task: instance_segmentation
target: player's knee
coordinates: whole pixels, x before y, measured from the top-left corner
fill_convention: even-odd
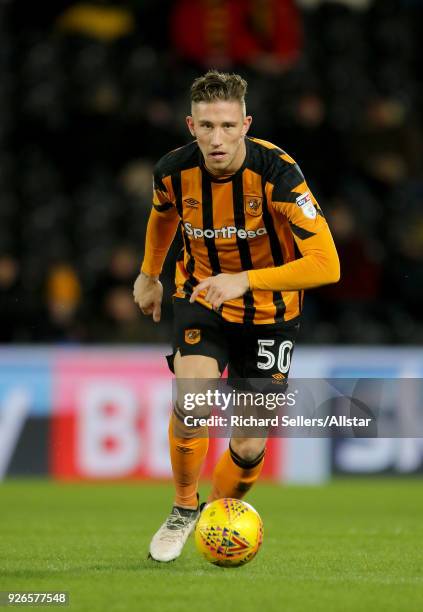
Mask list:
[[[174,412],[181,420],[185,421],[188,416],[188,422],[193,422],[192,419],[201,419],[208,418],[211,414],[212,406],[206,403],[198,404],[196,400],[196,393],[185,392],[187,393],[178,393],[177,400],[174,404]]]
[[[185,416],[189,416],[199,418],[209,417],[214,406],[215,402],[215,393],[218,387],[218,379],[190,378],[181,379],[179,377],[176,381],[176,403],[180,412]]]
[[[217,362],[214,358],[202,355],[188,355],[182,356],[178,350],[174,357],[174,368],[177,379],[212,379],[220,377],[219,367]]]
[[[232,449],[236,455],[244,461],[249,463],[255,461],[259,455],[263,452],[266,443],[265,439],[242,439],[232,438],[230,444]]]

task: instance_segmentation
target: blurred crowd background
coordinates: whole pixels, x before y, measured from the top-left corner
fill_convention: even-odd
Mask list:
[[[331,226],[341,259],[342,279],[338,285],[307,292],[301,340],[308,343],[423,343],[423,174],[422,170],[423,60],[423,4],[422,0],[209,0],[46,1],[0,0],[0,343],[124,343],[167,342],[170,334],[174,257],[180,245],[174,244],[163,275],[166,297],[160,326],[141,315],[132,298],[132,286],[142,259],[145,230],[151,204],[151,173],[154,162],[169,150],[190,141],[184,119],[189,109],[189,86],[193,79],[211,67],[241,73],[249,82],[247,106],[254,119],[250,134],[273,142],[297,159]]]

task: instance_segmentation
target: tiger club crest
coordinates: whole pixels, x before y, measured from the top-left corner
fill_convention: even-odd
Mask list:
[[[201,330],[199,329],[186,329],[185,332],[185,342],[188,344],[192,344],[190,345],[197,344],[201,339]]]
[[[245,195],[244,198],[244,208],[246,213],[252,216],[260,216],[262,213],[262,199],[261,197]]]

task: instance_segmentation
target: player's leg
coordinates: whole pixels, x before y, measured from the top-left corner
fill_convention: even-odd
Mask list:
[[[257,387],[253,379],[260,379],[259,389],[267,386],[267,379],[272,392],[283,391],[288,376],[294,344],[299,327],[297,322],[280,325],[253,325],[248,330],[244,327],[241,334],[235,327],[228,326],[228,334],[235,336],[230,345],[237,347],[237,351],[229,355],[229,379],[249,389]],[[213,483],[209,501],[222,497],[242,498],[256,482],[263,467],[268,430],[255,428],[251,437],[245,432],[232,436],[229,447],[220,458],[213,473]]]
[[[198,483],[201,471],[208,448],[208,430],[206,426],[195,427],[184,425],[183,397],[185,393],[197,385],[189,385],[191,380],[203,380],[218,379],[220,375],[218,364],[215,358],[201,355],[191,355],[181,356],[178,351],[174,360],[174,368],[178,388],[177,399],[169,423],[169,446],[175,490],[175,497],[174,504],[180,508],[196,509],[198,505],[197,495]]]
[[[201,427],[195,428],[185,425],[183,419],[183,398],[186,388],[183,381],[219,378],[220,374],[217,362],[214,358],[198,355],[181,356],[179,350],[174,357],[174,371],[177,378],[178,387],[177,398],[169,421],[169,447],[175,491],[175,498],[173,507],[168,517],[153,537],[150,546],[150,554],[153,559],[163,562],[174,560],[180,555],[188,537],[193,530],[199,516],[198,483],[201,471],[208,449],[208,434],[207,427]]]
[[[208,447],[208,432],[206,427],[188,427],[184,422],[184,394],[191,388],[198,388],[206,381],[219,378],[226,364],[226,350],[222,341],[223,336],[219,331],[220,321],[216,314],[196,304],[190,305],[187,301],[179,300],[174,305],[175,322],[174,324],[173,355],[168,359],[169,365],[176,376],[177,394],[169,424],[169,446],[175,490],[175,499],[171,513],[152,539],[150,546],[150,555],[157,561],[169,561],[178,557],[199,516],[199,508],[197,492],[199,478]]]
[[[214,470],[213,474],[212,489],[208,499],[210,501],[224,497],[230,497],[239,499],[243,498],[258,479],[263,466],[266,444],[266,438],[244,438],[232,437],[230,441],[229,447],[221,456]]]

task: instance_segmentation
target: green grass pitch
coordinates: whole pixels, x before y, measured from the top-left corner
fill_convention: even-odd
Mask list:
[[[70,592],[70,609],[90,612],[131,611],[141,610],[167,612],[194,610],[209,612],[296,611],[405,611],[423,611],[423,486],[418,479],[336,480],[321,487],[296,487],[259,483],[248,499],[260,513],[264,522],[264,543],[257,557],[248,565],[235,569],[224,569],[210,565],[198,556],[191,537],[180,559],[167,565],[146,560],[149,539],[169,510],[172,493],[170,484],[60,484],[44,481],[7,481],[0,484],[0,591],[22,590],[26,591],[63,590]]]

